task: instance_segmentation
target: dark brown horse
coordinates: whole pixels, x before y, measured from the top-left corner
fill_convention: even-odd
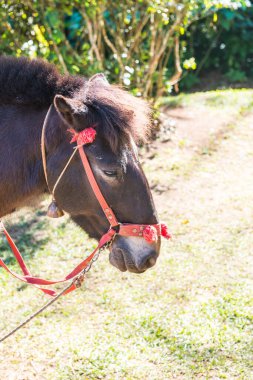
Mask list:
[[[146,137],[149,110],[146,103],[115,86],[109,85],[101,73],[88,80],[78,77],[60,75],[54,66],[43,61],[20,58],[0,57],[0,218],[11,213],[16,209],[29,204],[32,199],[48,192],[42,165],[40,142],[43,122],[49,107],[53,104],[46,132],[47,167],[49,180],[49,187],[52,188],[73,150],[70,142],[68,127],[80,131],[91,126],[96,127],[97,135],[95,142],[84,147],[97,181],[105,198],[115,213],[119,221],[124,223],[151,224],[157,223],[157,217],[151,194],[144,174],[136,156],[136,142]],[[70,214],[71,218],[92,237],[99,239],[101,235],[107,231],[109,225],[94,195],[81,164],[80,158],[76,155],[63,177],[55,194],[57,202],[62,209]],[[117,236],[112,245],[110,255],[110,262],[122,271],[128,270],[139,274],[154,265],[159,253],[160,241],[150,244],[144,238]]]

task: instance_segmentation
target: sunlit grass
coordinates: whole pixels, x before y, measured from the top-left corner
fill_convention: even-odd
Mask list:
[[[201,105],[213,107],[219,107],[227,109],[233,107],[240,107],[247,106],[249,102],[249,98],[251,98],[251,105],[252,103],[253,89],[227,89],[225,90],[218,90],[203,92],[198,92],[191,94],[187,94],[181,93],[175,96],[161,97],[157,102],[157,106],[166,106],[171,108],[176,107],[188,106],[195,105]]]

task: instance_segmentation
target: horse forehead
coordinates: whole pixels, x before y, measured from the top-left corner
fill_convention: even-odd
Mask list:
[[[129,151],[129,147],[124,147],[116,153],[111,150],[110,148],[105,145],[101,143],[96,143],[96,142],[92,144],[91,144],[89,148],[89,151],[96,159],[97,160],[101,162],[105,162],[109,165],[117,164],[125,167],[128,163],[132,156],[132,152]]]

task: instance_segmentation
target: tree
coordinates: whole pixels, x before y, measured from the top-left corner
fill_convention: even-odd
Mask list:
[[[68,72],[90,75],[98,71],[104,71],[111,81],[119,82],[139,96],[150,97],[155,97],[167,91],[173,86],[178,90],[178,82],[182,74],[181,50],[187,48],[180,43],[180,39],[185,33],[191,24],[224,7],[236,9],[240,7],[249,5],[247,0],[173,0],[169,1],[161,0],[127,0],[123,1],[113,0],[76,0],[72,2],[64,0],[47,0],[43,1],[35,0],[16,1],[7,0],[0,2],[0,17],[1,53],[17,55],[27,55],[31,57],[43,57],[57,64],[63,72]],[[194,69],[196,64],[193,56],[183,65],[187,69]]]

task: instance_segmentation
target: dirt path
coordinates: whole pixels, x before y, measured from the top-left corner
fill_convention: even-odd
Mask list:
[[[177,234],[185,241],[202,240],[204,246],[206,240],[210,239],[217,242],[220,240],[221,244],[228,244],[247,233],[253,232],[253,113],[249,113],[238,121],[238,125],[225,133],[217,144],[216,150],[208,155],[202,156],[194,168],[193,172],[188,172],[185,178],[178,178],[169,192],[155,196],[160,214],[166,215],[166,219],[173,220],[174,226],[176,222]],[[236,257],[231,258],[236,266],[237,259],[239,267],[244,266],[244,271],[253,277],[253,247],[248,246],[242,258]],[[216,265],[215,260],[211,265]]]
[[[232,379],[253,379],[253,348],[252,343],[253,323],[253,174],[253,112],[239,119],[237,125],[222,136],[215,150],[208,155],[202,156],[195,166],[193,171],[189,172],[184,179],[180,178],[173,185],[169,192],[164,192],[156,197],[159,213],[164,216],[175,232],[175,239],[172,249],[172,257],[180,263],[168,277],[174,284],[176,278],[180,277],[180,284],[178,288],[178,296],[187,294],[195,300],[187,305],[187,309],[196,307],[196,321],[204,305],[212,304],[214,308],[209,310],[212,320],[216,327],[220,316],[225,329],[231,329],[228,341],[221,344],[209,344],[213,340],[219,340],[215,333],[210,335],[205,344],[211,352],[213,350],[213,360],[217,363],[221,361],[223,370],[209,364],[205,355],[202,359],[202,368],[192,372],[186,370],[182,378],[179,371],[175,378],[180,379],[198,378],[217,379],[223,378]],[[246,323],[238,330],[238,324],[232,322],[238,316]],[[201,327],[205,330],[205,321],[198,321]],[[189,330],[194,332],[194,327],[190,326]],[[192,363],[197,360],[197,353]],[[206,334],[210,333],[207,326]],[[194,319],[190,322],[195,325]]]
[[[156,196],[157,202],[160,208],[160,213],[166,213],[170,217],[181,214],[186,225],[190,222],[192,226],[198,226],[206,221],[208,224],[201,227],[214,231],[216,227],[210,224],[209,216],[217,221],[218,231],[221,224],[226,228],[230,225],[234,226],[241,220],[253,217],[253,118],[253,114],[249,113],[245,117],[241,117],[237,126],[227,131],[216,143],[217,145],[214,151],[207,155],[202,156],[197,162],[194,168],[193,172],[187,172],[186,176],[177,180],[169,192]]]

